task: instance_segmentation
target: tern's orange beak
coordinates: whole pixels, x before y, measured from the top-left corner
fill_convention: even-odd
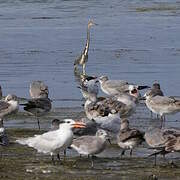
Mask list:
[[[82,122],[76,122],[73,124],[73,128],[85,128],[86,126],[86,124]]]

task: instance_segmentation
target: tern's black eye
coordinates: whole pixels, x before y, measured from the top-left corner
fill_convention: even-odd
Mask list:
[[[67,121],[67,123],[70,123],[70,121]]]

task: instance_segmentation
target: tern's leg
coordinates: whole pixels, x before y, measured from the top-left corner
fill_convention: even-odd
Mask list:
[[[157,159],[157,155],[155,153],[154,165],[155,167],[157,163],[156,164]]]
[[[151,115],[151,119],[153,119],[153,115],[152,111],[150,111]]]
[[[58,152],[57,157],[57,158],[60,162],[60,154]]]
[[[40,124],[39,119],[37,114],[37,110],[35,114],[37,120],[39,131],[40,129]]]
[[[130,157],[132,157],[132,155],[133,149],[130,149]]]
[[[93,168],[94,167],[93,156],[91,156],[91,168]]]
[[[125,151],[124,149],[121,153],[121,157],[122,159],[123,155],[125,155]]]
[[[51,156],[53,165],[55,165],[54,156],[52,153]]]
[[[39,118],[37,116],[38,128],[40,131],[40,125]]]

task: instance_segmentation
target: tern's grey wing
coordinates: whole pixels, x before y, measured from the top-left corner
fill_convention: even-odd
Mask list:
[[[71,146],[75,149],[79,149],[78,148],[82,150],[83,151],[88,152],[88,154],[93,154],[101,152],[104,149],[105,145],[105,141],[98,137],[94,136],[83,136],[78,138],[74,140],[73,141],[73,142]]]
[[[121,142],[124,142],[130,139],[135,138],[143,139],[143,133],[138,130],[134,129],[130,129],[132,130],[122,131],[121,130],[118,136],[118,140]]]
[[[122,92],[127,91],[129,86],[127,81],[121,80],[109,80],[104,83],[104,87],[115,89],[118,91]]]
[[[175,102],[175,99],[164,96],[158,96],[160,95],[156,96],[152,98],[152,102],[155,104],[165,104],[163,105],[167,104],[170,104]]]

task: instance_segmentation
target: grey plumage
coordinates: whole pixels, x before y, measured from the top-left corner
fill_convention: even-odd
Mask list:
[[[130,83],[124,80],[109,80],[107,76],[102,76],[98,78],[100,79],[99,80],[102,91],[107,94],[111,96],[112,95],[118,95],[120,93],[125,93],[129,92],[129,86],[132,86],[138,90],[145,89],[145,88],[149,88],[149,86],[141,86]]]
[[[106,145],[107,135],[108,137],[107,132],[101,129],[97,131],[96,136],[82,136],[76,139],[74,139],[72,144],[71,147],[77,151],[80,155],[93,155],[101,153],[105,148]],[[92,163],[91,165],[93,168],[93,158],[91,162]]]

